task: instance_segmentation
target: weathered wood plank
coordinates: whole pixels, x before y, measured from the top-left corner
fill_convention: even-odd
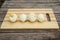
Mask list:
[[[23,6],[29,4],[29,5],[33,4],[34,5],[39,5],[37,4],[42,5],[55,5],[53,6],[58,5],[60,4],[60,3],[46,3],[34,2],[5,2],[3,5],[3,7],[7,5],[8,6],[14,6],[18,5],[21,6],[22,5]]]
[[[6,15],[2,13],[2,15],[0,12],[0,21],[3,21],[5,16]]]
[[[5,0],[0,0],[0,9],[1,7]]]
[[[15,0],[8,0],[10,1],[5,1],[3,5],[2,4],[2,8],[53,8],[55,11],[55,13],[60,13],[60,8],[59,10],[60,6],[60,2],[59,2],[55,0],[36,0],[38,1],[34,0],[30,1],[32,0],[19,0],[13,1]],[[24,3],[24,1],[25,1],[25,2]],[[34,2],[35,1],[37,2]]]
[[[19,6],[20,5],[21,6],[21,4],[24,4],[24,5],[22,5],[23,7],[24,5],[29,4],[30,5],[32,3],[32,4],[44,4],[45,5],[45,4],[48,4],[49,5],[50,4],[50,5],[53,5],[53,4],[56,5],[57,3],[60,3],[58,1],[55,0],[33,0],[31,1],[31,0],[15,0],[15,1],[14,0],[11,0],[11,1],[5,1],[5,3],[3,5],[7,5],[8,6],[10,5],[10,6],[17,6],[18,5]],[[25,2],[24,2],[25,1]],[[30,3],[30,4],[29,3]]]
[[[53,34],[55,33],[1,33],[0,35],[0,39],[3,40],[3,39],[6,40],[36,40],[34,39],[39,40],[49,40],[49,39],[53,40],[55,37],[57,39],[55,35]]]
[[[3,22],[0,22],[0,28],[2,23]]]
[[[57,0],[5,0],[7,1],[11,2],[10,1],[14,2],[18,1],[23,2],[60,2]]]

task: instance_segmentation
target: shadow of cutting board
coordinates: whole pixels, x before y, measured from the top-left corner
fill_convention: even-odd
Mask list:
[[[8,9],[8,11],[1,26],[1,29],[59,29],[59,27],[57,23],[56,18],[55,18],[53,10],[50,8],[44,8],[40,9]],[[19,19],[19,17],[16,22],[13,23],[9,21],[9,17],[8,19],[10,13],[16,13],[18,17],[20,13],[24,13],[28,14],[32,12],[35,13],[37,15],[39,13],[43,13],[45,16],[45,21],[43,22],[42,23],[37,21],[32,23],[28,21],[24,22],[20,22]],[[48,21],[46,15],[46,13],[48,13],[50,17],[50,20],[52,21]]]

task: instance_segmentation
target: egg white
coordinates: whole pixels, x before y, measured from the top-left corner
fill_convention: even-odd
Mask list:
[[[30,13],[28,16],[28,20],[31,22],[37,21],[36,20],[36,15],[34,13]]]
[[[9,19],[11,22],[15,22],[17,19],[17,15],[16,14],[12,14],[15,16],[11,17],[9,15]]]
[[[38,14],[37,19],[39,20],[37,21],[43,22],[45,19],[44,14],[40,14],[42,13]]]
[[[20,14],[19,17],[20,21],[25,22],[27,19],[27,15],[25,14]]]

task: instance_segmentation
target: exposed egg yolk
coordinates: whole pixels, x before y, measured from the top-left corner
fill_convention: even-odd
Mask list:
[[[15,15],[11,13],[10,16],[11,17],[13,17]]]

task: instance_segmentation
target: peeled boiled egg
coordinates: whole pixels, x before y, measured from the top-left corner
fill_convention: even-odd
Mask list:
[[[9,19],[11,22],[15,22],[17,19],[17,15],[12,13],[10,14],[9,15]]]
[[[31,22],[37,21],[36,20],[36,15],[34,13],[30,13],[28,16],[28,20]]]
[[[37,19],[39,20],[37,21],[43,22],[45,19],[44,14],[40,14],[42,13],[38,14]]]
[[[25,22],[27,19],[27,15],[25,14],[20,14],[19,17],[20,21]]]

